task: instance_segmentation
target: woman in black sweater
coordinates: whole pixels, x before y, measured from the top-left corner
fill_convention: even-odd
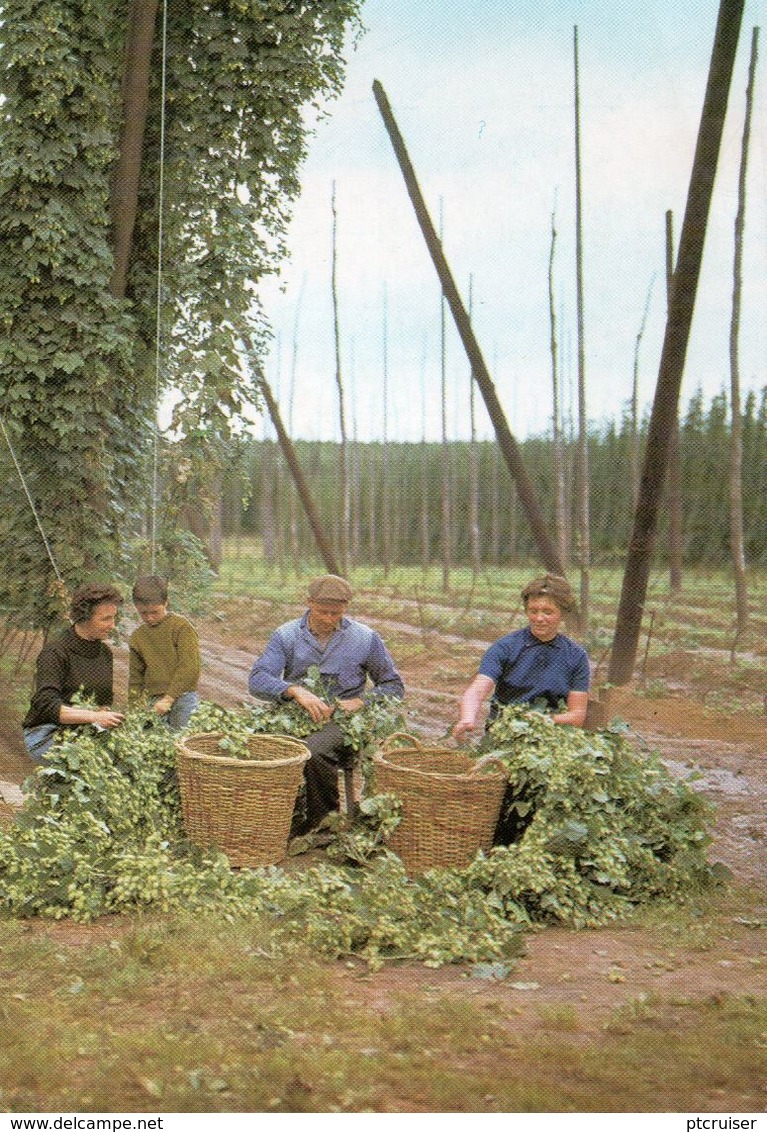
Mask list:
[[[73,595],[70,610],[71,625],[58,636],[44,645],[37,659],[35,687],[30,706],[22,724],[25,747],[34,761],[41,761],[61,727],[94,724],[101,728],[113,728],[123,721],[123,715],[111,709],[113,694],[113,659],[111,649],[104,643],[115,627],[118,611],[124,597],[113,586],[91,583],[78,588]],[[78,691],[96,701],[96,708],[76,706],[71,702]]]

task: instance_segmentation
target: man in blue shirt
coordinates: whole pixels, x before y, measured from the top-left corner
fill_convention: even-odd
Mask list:
[[[316,723],[326,721],[324,726],[304,739],[313,756],[305,766],[306,792],[306,816],[294,819],[291,835],[296,836],[315,828],[326,814],[339,808],[338,771],[340,760],[351,756],[339,727],[331,718],[336,706],[347,712],[354,712],[372,699],[383,696],[403,698],[404,685],[380,636],[367,626],[344,616],[353,591],[346,580],[335,575],[324,575],[309,585],[307,609],[302,617],[283,624],[272,634],[263,653],[253,664],[248,683],[250,693],[259,699],[294,699]],[[313,665],[319,670],[324,688],[337,702],[331,705],[302,682]]]

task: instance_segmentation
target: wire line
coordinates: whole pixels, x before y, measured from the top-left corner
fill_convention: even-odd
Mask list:
[[[63,578],[60,572],[55,558],[48,540],[39,515],[22,470],[17,458],[5,425],[4,419],[0,416],[0,426],[11,456],[43,541],[46,551],[59,583],[63,584]]]

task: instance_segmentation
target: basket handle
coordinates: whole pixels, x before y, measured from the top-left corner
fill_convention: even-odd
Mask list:
[[[388,752],[397,749],[397,740],[406,741],[398,745],[408,745],[420,749],[422,746],[421,742],[414,736],[405,732],[394,732],[385,738],[381,745],[381,751]]]
[[[502,757],[500,753],[495,751],[491,751],[482,755],[474,761],[474,763],[469,773],[471,774],[475,774],[486,766],[495,762],[500,762]]]

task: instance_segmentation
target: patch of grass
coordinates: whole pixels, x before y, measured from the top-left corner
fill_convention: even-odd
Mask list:
[[[637,687],[636,694],[643,696],[650,700],[655,699],[661,699],[669,696],[669,690],[665,680],[656,677],[645,681],[642,685]]]
[[[18,678],[20,669],[20,664],[17,658],[6,655],[0,654],[0,685],[4,690],[3,702],[0,708],[2,715],[10,719],[18,719],[23,717],[28,706],[28,685],[24,686]]]
[[[590,1048],[585,1051],[583,1065],[586,1072],[597,1074],[606,1111],[622,1111],[622,1098],[639,1090],[655,1089],[654,1111],[682,1111],[687,1104],[707,1111],[718,1106],[724,1109],[763,1104],[758,1095],[767,1065],[767,1051],[764,1047],[764,1025],[767,1020],[767,999],[748,996],[724,997],[720,999],[690,1000],[685,1004],[655,1001],[636,1018],[634,1025],[620,1034],[616,1050]],[[673,1068],[668,1064],[671,1050],[673,1054]]]
[[[376,976],[346,965],[321,963],[303,951],[276,956],[259,923],[223,923],[175,918],[105,922],[93,943],[57,927],[31,930],[19,923],[0,922],[0,1010],[6,1038],[0,1051],[0,1102],[7,1111],[353,1112],[680,1111],[758,1110],[764,1069],[767,1005],[756,996],[680,1002],[634,999],[615,1012],[603,1030],[588,1033],[575,1009],[566,1003],[540,1007],[538,1031],[522,1033],[502,982],[493,993],[468,994],[464,983],[393,990],[390,977],[381,991]]]
[[[560,1032],[575,1032],[581,1030],[581,1022],[577,1011],[571,1004],[540,1005],[537,1010],[542,1027]]]
[[[408,637],[402,634],[393,634],[387,634],[387,644],[391,651],[395,653],[400,664],[406,661],[423,658],[428,652],[422,639]]]
[[[720,891],[702,892],[693,899],[675,904],[663,901],[655,901],[636,908],[624,921],[625,925],[651,931],[659,949],[672,956],[679,949],[701,952],[715,951],[721,958],[728,954],[734,926],[746,924],[757,929],[763,924],[767,927],[767,907],[763,891],[741,886],[727,888],[726,893]]]
[[[606,1032],[623,1033],[630,1033],[637,1023],[651,1022],[659,1017],[657,997],[646,993],[642,993],[629,999],[615,1010],[603,1027]]]

